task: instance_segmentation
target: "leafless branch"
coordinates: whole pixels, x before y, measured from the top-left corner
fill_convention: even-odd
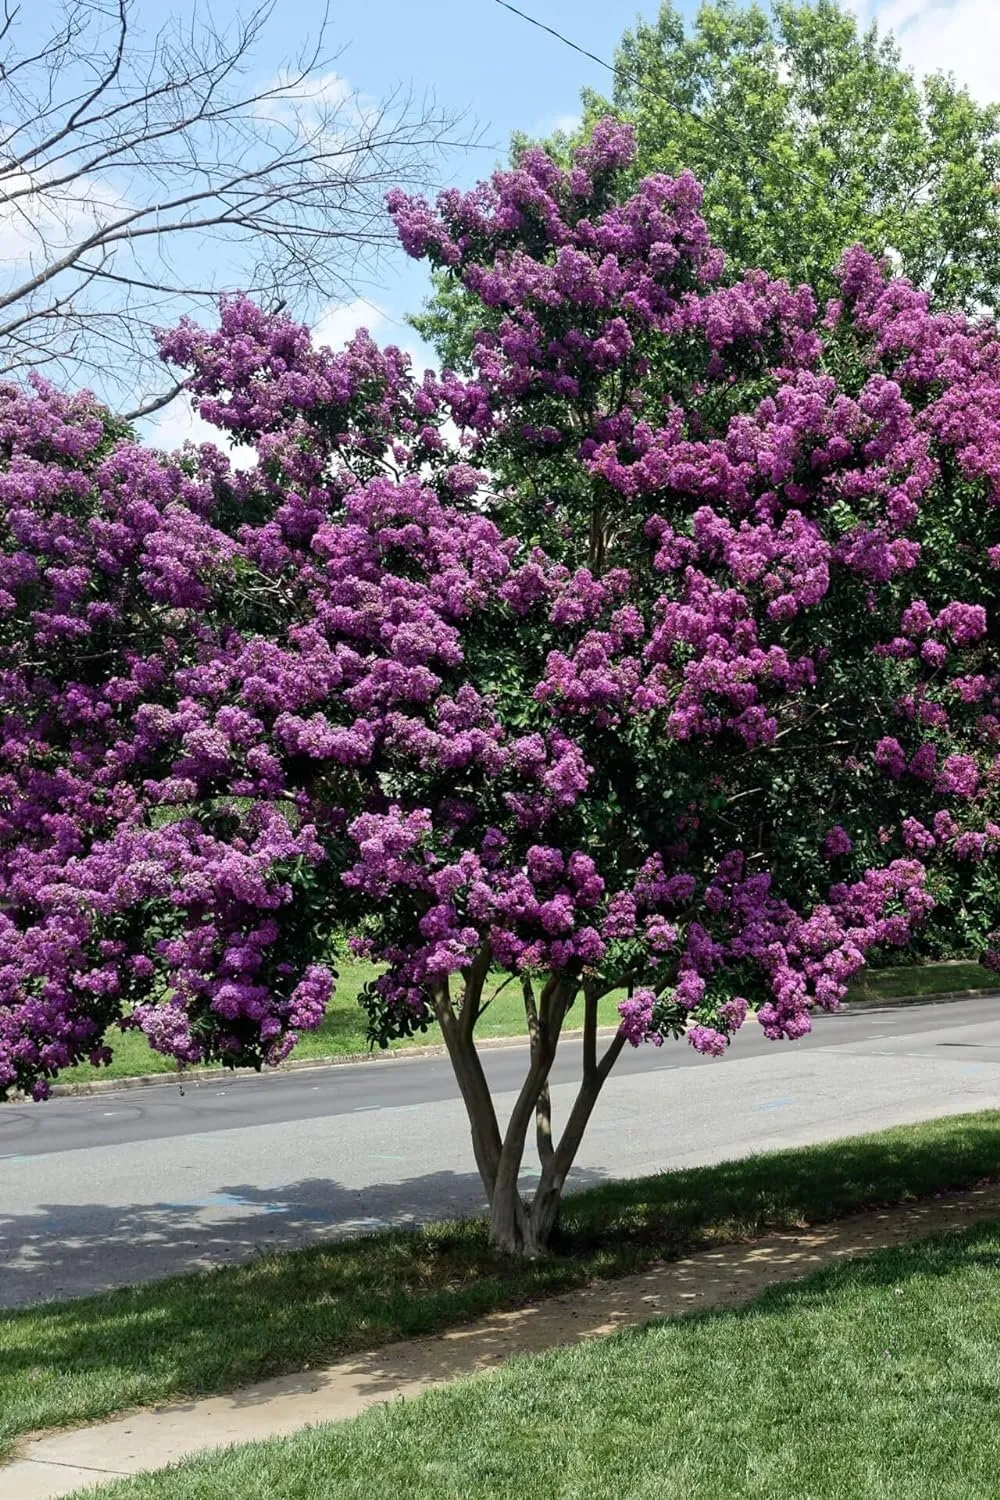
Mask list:
[[[19,9],[8,4],[0,17],[0,369],[8,373],[44,365],[67,385],[97,379],[100,395],[134,411],[154,411],[169,383],[156,357],[154,331],[205,300],[239,288],[310,319],[326,305],[357,293],[394,239],[383,207],[389,186],[432,189],[437,167],[450,149],[479,143],[463,135],[461,116],[401,89],[377,103],[350,88],[337,71],[326,18],[294,62],[275,68],[269,37],[277,0],[267,0],[223,29],[197,9],[145,36],[138,26],[139,0],[62,0],[57,19],[43,40],[23,48]]]
[[[123,413],[127,421],[134,422],[140,419],[154,414],[168,405],[180,394],[184,387],[182,382],[178,381],[174,383],[159,395],[151,398],[133,410]]]

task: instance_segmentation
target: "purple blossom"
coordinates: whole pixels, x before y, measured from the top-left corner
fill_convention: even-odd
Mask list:
[[[618,1010],[621,1020],[619,1031],[634,1048],[646,1040],[652,1028],[652,1018],[656,1000],[654,992],[647,988],[639,988],[627,999],[619,1003]]]
[[[851,854],[853,847],[853,843],[846,831],[841,825],[837,824],[830,828],[825,835],[822,847],[824,855],[830,859]]]
[[[700,1053],[707,1056],[717,1057],[725,1055],[728,1045],[728,1039],[726,1035],[710,1027],[702,1025],[694,1025],[687,1031],[687,1038],[691,1046]]]

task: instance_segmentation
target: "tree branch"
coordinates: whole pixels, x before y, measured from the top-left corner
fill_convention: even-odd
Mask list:
[[[457,128],[461,116],[398,90],[377,104],[349,89],[334,71],[327,20],[291,67],[275,65],[267,27],[278,15],[272,0],[260,4],[228,31],[215,28],[197,12],[171,20],[149,39],[141,37],[138,0],[65,0],[61,17],[42,42],[20,47],[24,18],[8,6],[0,20],[0,116],[6,123],[0,139],[0,209],[14,234],[13,275],[0,295],[0,366],[45,360],[61,368],[67,384],[97,372],[102,394],[136,412],[164,398],[153,331],[171,302],[179,315],[198,299],[237,288],[288,300],[295,316],[310,319],[325,305],[356,293],[360,277],[395,237],[384,208],[384,192],[395,183],[420,191],[432,187],[434,163],[454,146],[480,144]],[[254,88],[245,81],[266,56],[271,79]],[[22,334],[30,327],[44,349],[26,352]],[[227,268],[217,281],[200,270],[211,259]]]

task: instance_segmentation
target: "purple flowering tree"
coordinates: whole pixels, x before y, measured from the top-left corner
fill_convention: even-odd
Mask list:
[[[723,286],[691,177],[649,179],[622,204],[615,191],[634,149],[628,132],[608,121],[565,173],[537,150],[471,193],[390,201],[403,246],[451,274],[483,307],[473,377],[411,373],[403,356],[360,335],[342,356],[312,347],[305,330],[240,298],[224,303],[216,332],[186,324],[162,340],[211,422],[258,449],[257,467],[237,474],[212,446],[170,457],[139,448],[87,399],[0,391],[0,682],[6,721],[0,776],[0,1092],[43,1092],[60,1067],[103,1052],[108,1025],[140,1026],[154,1047],[183,1061],[276,1062],[321,1015],[335,982],[335,931],[380,967],[364,998],[374,1042],[440,1025],[467,1110],[497,1247],[531,1255],[548,1244],[565,1180],[602,1087],[623,1047],[678,1037],[715,1056],[751,1015],[773,1039],[803,1035],[814,1007],[835,1009],[867,955],[959,917],[983,951],[994,920],[998,714],[996,570],[1000,562],[1000,347],[994,327],[929,313],[925,299],[852,250],[830,307],[756,272]],[[499,987],[521,990],[531,1048],[510,1118],[499,1119],[476,1049],[476,1026]],[[567,1022],[581,1034],[579,1090],[566,1120],[553,1121],[547,1081]],[[532,1131],[542,1173],[527,1199],[519,1175]],[[599,1002],[618,994],[619,1030],[599,1036]]]

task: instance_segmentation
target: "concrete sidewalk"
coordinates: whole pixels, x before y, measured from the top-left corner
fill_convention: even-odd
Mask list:
[[[414,1397],[434,1385],[493,1368],[514,1354],[531,1354],[597,1337],[656,1318],[745,1302],[770,1285],[791,1281],[837,1261],[1000,1216],[1000,1185],[851,1217],[797,1234],[776,1234],[746,1244],[722,1247],[634,1275],[559,1296],[519,1310],[495,1315],[435,1337],[403,1342],[320,1369],[273,1379],[217,1397],[140,1410],[111,1421],[27,1440],[17,1461],[0,1469],[0,1490],[5,1500],[54,1500],[82,1488],[175,1463],[199,1451],[290,1434],[306,1426],[351,1418],[374,1404]]]

